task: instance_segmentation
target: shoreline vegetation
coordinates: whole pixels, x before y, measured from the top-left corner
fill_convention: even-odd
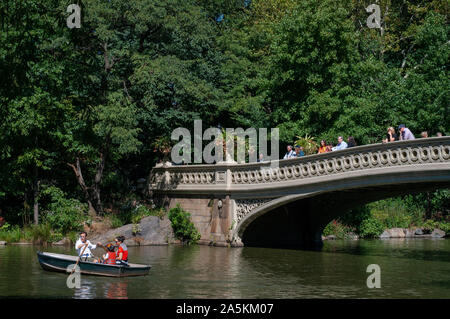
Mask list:
[[[450,207],[449,198],[450,190],[440,190],[434,192],[390,198],[371,203],[357,208],[350,211],[329,223],[324,229],[322,235],[324,239],[388,238],[405,238],[450,237],[450,228],[449,211]]]
[[[149,208],[145,205],[133,201],[130,205],[126,205],[118,214],[107,214],[101,217],[81,213],[73,215],[73,219],[55,220],[51,218],[45,218],[43,223],[37,225],[13,226],[8,223],[0,224],[0,245],[12,244],[36,244],[73,245],[78,238],[80,230],[86,231],[92,241],[100,241],[106,242],[111,241],[119,235],[125,235],[126,239],[125,243],[130,246],[141,245],[153,245],[176,244],[188,245],[195,244],[200,239],[200,235],[191,220],[190,213],[184,210],[178,205],[167,212],[161,208]],[[150,241],[145,238],[150,236]],[[62,214],[57,215],[65,218]]]
[[[3,222],[0,228],[0,240],[3,244],[10,243],[18,243],[53,244],[58,245],[73,244],[78,237],[78,232],[82,230],[89,232],[90,238],[101,238],[106,241],[110,239],[103,234],[113,234],[116,229],[127,233],[128,245],[156,245],[177,243],[186,244],[195,244],[201,238],[190,218],[190,214],[178,206],[167,212],[162,208],[158,208],[149,203],[132,200],[115,212],[106,213],[101,216],[93,216],[79,201],[69,200],[57,200],[52,211],[48,211],[44,216],[42,223],[38,225],[26,225],[22,227]],[[389,198],[368,204],[349,211],[340,217],[330,222],[324,229],[322,235],[323,240],[343,239],[392,238],[441,238],[450,236],[449,206],[450,190],[441,190],[430,193]],[[156,222],[147,227],[144,223],[151,223],[151,215]],[[146,234],[154,239],[150,240],[145,239]]]

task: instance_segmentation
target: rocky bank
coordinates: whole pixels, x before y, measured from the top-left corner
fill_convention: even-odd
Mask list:
[[[111,229],[104,231],[96,230],[93,232],[88,232],[88,239],[93,243],[101,242],[103,245],[113,241],[116,237],[121,235],[126,238],[125,243],[128,246],[155,245],[165,245],[173,243],[180,243],[174,236],[170,220],[166,218],[162,219],[156,216],[149,216],[144,218],[143,218],[139,224],[128,224],[118,228]],[[55,245],[66,245],[71,244],[68,239],[64,239],[54,244]]]
[[[403,228],[393,228],[387,229],[377,238],[383,239],[396,238],[441,238],[445,237],[445,232],[439,229],[435,229],[431,232],[420,228],[411,229]],[[327,236],[322,236],[322,240],[332,240],[337,239],[337,236],[333,235]],[[348,239],[355,239],[353,240],[359,239],[359,236],[353,233],[347,234]]]

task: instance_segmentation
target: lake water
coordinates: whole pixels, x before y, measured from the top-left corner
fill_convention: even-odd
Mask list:
[[[81,289],[71,289],[66,286],[67,274],[44,271],[39,265],[36,254],[38,250],[75,255],[72,247],[0,246],[0,297],[85,298],[247,298],[450,298],[450,239],[391,239],[390,240],[326,241],[321,251],[310,251],[245,247],[241,248],[229,248],[202,246],[183,247],[175,245],[161,246],[129,247],[130,262],[148,264],[152,267],[147,277],[112,278],[81,275]],[[369,264],[379,264],[381,272],[381,288],[369,289],[366,284],[369,275],[366,271]],[[97,256],[104,251],[97,250]]]

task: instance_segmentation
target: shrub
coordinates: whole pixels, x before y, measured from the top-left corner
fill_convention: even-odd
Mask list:
[[[122,222],[123,224],[138,223],[140,222],[142,218],[149,216],[156,216],[163,220],[166,213],[164,209],[160,208],[149,209],[148,207],[142,204],[134,205],[135,200],[128,202],[122,206],[118,215],[117,216]]]
[[[52,233],[51,226],[47,223],[42,223],[38,225],[32,225],[30,229],[31,230],[31,234],[33,241],[46,242],[47,242],[51,241],[51,237]]]
[[[438,222],[437,227],[439,229],[443,230],[446,234],[446,236],[449,236],[450,234],[450,223],[448,222]]]
[[[6,223],[1,227],[0,228],[0,240],[3,240],[7,242],[19,242],[22,236],[22,233],[18,225],[12,226],[8,223]]]
[[[349,233],[355,231],[352,227],[345,225],[336,220],[334,220],[328,224],[323,231],[323,236],[335,235],[338,239],[344,239],[348,238]]]
[[[75,242],[77,241],[79,237],[79,233],[75,231],[70,231],[67,235],[66,233],[67,238],[73,243],[77,243]]]
[[[310,136],[306,135],[303,137],[297,136],[297,140],[294,143],[294,145],[298,145],[302,147],[304,151],[305,155],[309,155],[316,154],[318,149],[318,145],[316,141],[314,141],[314,138]]]
[[[60,233],[65,234],[70,231],[74,231],[81,230],[83,223],[86,218],[88,209],[87,205],[82,203],[75,199],[70,198],[66,198],[64,192],[58,188],[53,186],[51,186],[44,189],[42,193],[43,196],[48,195],[51,199],[51,203],[49,204],[44,212],[44,223],[48,223],[50,227]]]
[[[165,211],[161,208],[157,209],[150,209],[148,208],[144,205],[137,205],[134,211],[133,215],[131,219],[132,223],[136,224],[141,222],[140,221],[145,217],[150,216],[156,216],[160,218],[161,219],[163,219],[165,215]]]
[[[112,214],[109,216],[109,220],[112,228],[117,228],[123,226],[124,224],[121,219],[117,216],[113,214]]]
[[[343,224],[346,225],[354,227],[357,231],[358,231],[362,221],[370,217],[370,210],[368,206],[365,205],[354,208],[338,218],[337,220]]]
[[[51,234],[48,240],[50,242],[57,242],[63,239],[63,234],[56,232]]]
[[[360,226],[359,235],[364,238],[373,238],[377,237],[383,232],[385,228],[381,222],[377,219],[371,217],[361,222]]]
[[[133,236],[135,236],[141,232],[141,228],[140,228],[139,224],[134,223],[132,226],[132,230]]]
[[[429,233],[433,231],[436,228],[438,228],[438,222],[431,220],[427,220],[427,221],[423,223],[421,227],[422,227],[425,233]]]
[[[183,210],[179,204],[174,208],[169,211],[169,219],[171,222],[172,227],[176,238],[180,240],[184,244],[193,244],[197,242],[200,238],[200,234],[192,222],[190,218],[190,213]]]

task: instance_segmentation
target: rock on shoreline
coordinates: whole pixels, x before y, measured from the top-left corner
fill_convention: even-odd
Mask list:
[[[128,246],[155,245],[166,245],[170,243],[176,243],[170,221],[166,218],[162,219],[156,216],[149,216],[142,219],[137,228],[134,224],[128,224],[118,228],[112,229],[100,235],[94,235],[88,239],[93,243],[101,242],[103,244],[113,241],[115,237],[121,235],[125,237],[125,244]],[[134,236],[133,231],[138,231]]]
[[[439,229],[434,229],[431,233],[427,233],[422,229],[419,228],[415,229],[391,228],[393,229],[388,229],[383,232],[379,237],[380,239],[391,238],[441,238],[445,237],[445,232]]]
[[[387,229],[378,237],[379,239],[400,238],[443,238],[446,236],[445,232],[439,229],[434,229],[431,233],[426,233],[423,229],[419,228],[414,229],[400,228],[390,228],[392,229]],[[334,240],[338,238],[334,235],[327,236],[322,236],[322,240]],[[359,239],[357,235],[353,233],[349,233],[347,237],[354,240]]]
[[[125,244],[128,246],[164,245],[175,243],[179,243],[179,240],[175,239],[171,225],[171,221],[166,218],[162,219],[156,216],[150,216],[143,218],[139,224],[129,224],[116,228],[105,231],[101,231],[98,233],[88,233],[88,238],[93,245],[99,242],[105,245],[108,243],[112,243],[115,238],[120,235],[125,237]],[[65,238],[53,244],[54,245],[72,245],[71,239]]]

